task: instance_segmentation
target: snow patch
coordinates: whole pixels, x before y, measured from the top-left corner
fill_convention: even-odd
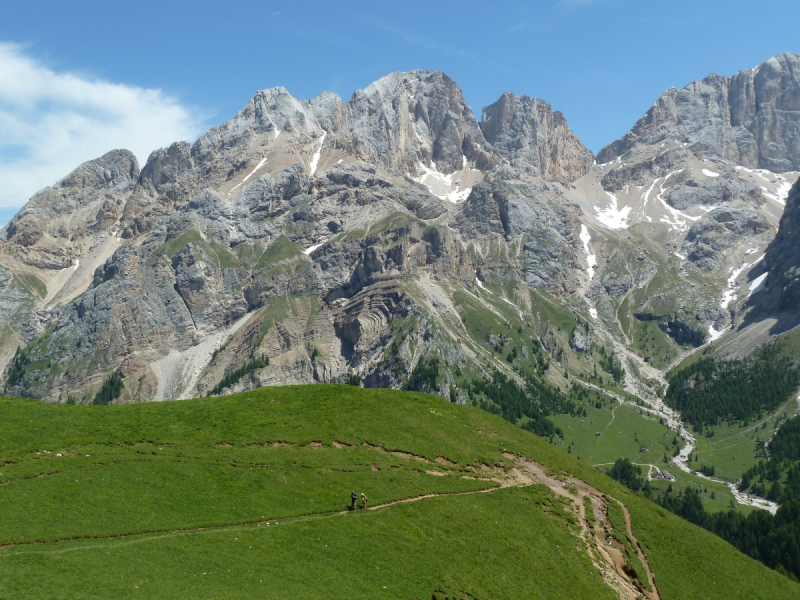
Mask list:
[[[73,270],[77,270],[77,267],[78,269],[80,263],[79,259],[76,259],[75,266],[74,264]]]
[[[328,241],[326,240],[310,247],[303,251],[303,254],[308,255],[309,255],[318,248],[323,245]]]
[[[580,238],[583,243],[585,251],[587,255],[587,272],[591,281],[594,276],[594,268],[597,264],[596,255],[591,253],[589,243],[591,241],[591,237],[587,227],[583,224],[581,224],[581,229]]]
[[[589,312],[593,319],[597,321],[598,315],[596,308],[592,306],[589,307]]]
[[[700,218],[691,216],[670,206],[662,197],[665,191],[664,186],[666,182],[672,175],[680,173],[683,169],[671,172],[666,176],[660,186],[660,190],[656,197],[656,199],[669,214],[669,216],[662,217],[660,221],[669,225],[672,230],[685,231],[689,228],[686,221],[689,220],[694,222]]]
[[[321,152],[327,132],[323,132],[318,150],[313,154],[310,164],[310,175],[313,176],[317,169],[318,163],[321,157]]]
[[[661,178],[656,178],[648,189],[646,193],[644,194],[643,203],[643,207],[646,206],[650,195],[654,187],[659,180]]]
[[[596,218],[604,225],[609,228],[617,230],[622,229],[627,229],[628,225],[628,216],[632,208],[629,206],[618,209],[618,201],[615,195],[610,192],[605,192],[611,198],[611,204],[607,207],[603,209],[595,207]]]
[[[276,127],[274,129],[273,136],[274,134],[274,139],[277,139],[279,136],[281,132],[281,130]]]
[[[786,180],[786,178],[782,176],[778,175],[778,176],[782,181],[777,187],[776,193],[780,199],[780,203],[785,206],[785,200],[788,196],[789,192],[794,184],[790,181]]]
[[[785,206],[787,196],[793,184],[787,177],[787,175],[792,175],[796,172],[786,174],[774,173],[765,169],[749,169],[738,165],[735,170],[744,172],[761,178],[765,183],[774,187],[774,191],[772,191],[764,185],[759,186],[762,191],[764,196],[782,206]]]
[[[731,274],[728,279],[726,289],[723,293],[720,303],[720,307],[724,310],[728,309],[729,304],[738,297],[735,291],[736,280],[743,271],[754,266],[763,260],[764,256],[762,255],[751,263],[745,262],[738,269],[731,268]]]
[[[785,207],[785,200],[781,199],[781,197],[771,192],[767,188],[763,186],[759,186],[761,189],[764,196],[773,201]]]
[[[426,186],[431,193],[441,199],[456,204],[465,201],[471,192],[471,188],[458,189],[460,179],[454,180],[458,174],[457,172],[447,175],[437,170],[435,163],[431,163],[433,168],[429,168],[420,161],[417,166],[422,172],[421,176],[415,178],[410,176],[413,180]],[[462,170],[467,170],[467,161],[466,157],[462,155]]]
[[[267,157],[264,157],[249,174],[245,177],[241,183],[236,186],[237,187],[245,182],[260,169],[265,165],[268,159]]]
[[[728,331],[729,327],[725,328],[720,331],[716,331],[712,323],[708,329],[709,335],[712,342],[720,338],[724,333]]]
[[[702,172],[705,176],[714,178],[719,177],[719,173],[709,170],[704,168],[703,170],[702,168]]]
[[[766,289],[766,279],[769,273],[765,272],[754,280],[751,283],[749,287],[749,293],[748,297],[750,297],[754,294],[756,294]]]

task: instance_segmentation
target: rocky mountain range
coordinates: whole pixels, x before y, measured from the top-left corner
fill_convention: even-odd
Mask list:
[[[418,365],[441,364],[438,394],[463,402],[462,375],[514,370],[494,349],[506,342],[482,322],[481,314],[530,328],[553,366],[544,375],[553,385],[591,371],[593,347],[615,348],[625,360],[662,367],[706,341],[747,338],[753,346],[771,334],[755,324],[798,309],[796,240],[797,186],[788,194],[800,171],[800,56],[784,53],[730,78],[715,75],[665,93],[628,133],[593,156],[570,129],[564,116],[544,101],[506,92],[476,119],[456,83],[440,72],[391,73],[344,101],[328,91],[307,102],[280,88],[259,91],[233,119],[207,132],[191,145],[183,141],[153,152],[142,168],[127,150],[113,150],[37,193],[0,233],[0,357],[6,394],[59,402],[89,402],[113,372],[121,376],[124,388],[118,402],[176,399],[282,383],[362,380],[368,386],[399,387],[409,382]],[[642,381],[625,381],[635,391]]]

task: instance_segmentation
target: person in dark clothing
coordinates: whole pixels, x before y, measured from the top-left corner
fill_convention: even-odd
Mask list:
[[[356,508],[355,507],[356,503],[358,499],[358,496],[354,490],[351,493],[351,510]]]

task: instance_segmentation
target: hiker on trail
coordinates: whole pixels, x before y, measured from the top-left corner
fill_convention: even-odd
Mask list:
[[[362,492],[361,495],[361,509],[366,509],[368,500],[367,496]]]
[[[355,509],[355,506],[358,499],[358,496],[354,490],[351,493],[351,510]]]

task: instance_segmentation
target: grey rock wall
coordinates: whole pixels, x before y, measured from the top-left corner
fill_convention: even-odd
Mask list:
[[[497,152],[515,168],[529,172],[543,179],[565,182],[571,182],[589,172],[594,159],[593,155],[570,129],[562,113],[552,111],[551,105],[542,100],[526,96],[516,97],[512,92],[505,92],[497,102],[483,109],[480,127],[484,136]]]
[[[758,294],[754,300],[761,305],[762,310],[775,312],[794,311],[800,309],[800,256],[798,252],[800,237],[800,179],[790,191],[785,209],[776,236],[765,253],[764,266],[768,274],[766,283],[769,292]]]
[[[800,170],[800,55],[785,53],[771,58],[755,68],[741,71],[730,77],[713,74],[700,81],[696,81],[679,90],[675,88],[668,89],[627,134],[602,149],[597,156],[598,163],[606,163],[623,155],[637,144],[655,145],[673,140],[686,145],[698,155],[719,157],[749,168],[764,168],[776,172]]]

